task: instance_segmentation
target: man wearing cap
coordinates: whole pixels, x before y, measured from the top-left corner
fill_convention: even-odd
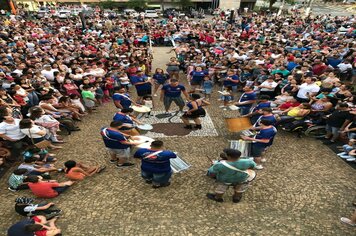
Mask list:
[[[250,177],[246,170],[255,168],[256,164],[253,160],[247,159],[240,159],[241,153],[239,150],[233,149],[224,149],[220,156],[222,160],[216,162],[210,167],[208,171],[208,176],[215,177],[218,183],[217,187],[215,189],[215,193],[208,193],[207,196],[210,199],[219,202],[223,202],[223,195],[227,190],[229,186],[233,186],[234,190],[234,194],[232,199],[234,203],[238,203],[241,199],[244,191],[245,190],[244,185],[247,184],[247,179]]]

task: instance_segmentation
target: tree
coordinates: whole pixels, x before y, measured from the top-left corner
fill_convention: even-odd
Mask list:
[[[127,3],[128,7],[136,9],[138,8],[139,9],[143,9],[147,8],[147,0],[129,0]]]

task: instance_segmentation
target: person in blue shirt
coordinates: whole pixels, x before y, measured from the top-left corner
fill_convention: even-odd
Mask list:
[[[138,140],[137,139],[121,132],[120,129],[124,124],[120,121],[113,121],[110,123],[110,127],[105,127],[101,129],[101,135],[103,139],[105,146],[109,152],[111,157],[110,163],[116,163],[117,167],[127,167],[135,165],[129,162],[128,160],[130,153],[130,147],[133,145],[138,145],[142,143],[134,140]],[[131,138],[133,141],[129,141]]]
[[[164,150],[163,142],[159,140],[151,142],[151,148],[147,149],[148,148],[142,148],[138,149],[134,155],[134,158],[141,158],[141,175],[148,185],[152,183],[152,187],[155,188],[165,187],[170,185],[169,181],[172,174],[172,170],[170,164],[170,159],[177,157],[175,153],[168,150]]]
[[[120,109],[122,109],[129,108],[132,104],[137,105],[130,97],[130,96],[126,91],[125,87],[114,87],[113,101],[115,106]]]
[[[143,97],[146,96],[151,95],[151,89],[152,85],[150,79],[149,81],[146,75],[145,76],[143,71],[138,71],[136,75],[131,76],[130,79],[131,83],[135,86],[137,92],[138,98],[137,102],[139,103],[142,102]]]
[[[133,136],[139,135],[139,132],[136,130],[135,125],[136,124],[140,124],[138,125],[144,124],[132,116],[131,115],[132,111],[133,113],[133,109],[131,108],[125,108],[120,111],[115,113],[115,114],[113,118],[114,121],[119,121],[123,123],[122,128],[121,126],[120,131],[126,134]]]
[[[179,108],[179,110],[182,114],[185,103],[181,96],[182,92],[188,101],[189,100],[189,96],[187,92],[185,87],[179,83],[177,79],[171,79],[169,84],[163,86],[161,90],[160,100],[164,103],[165,111],[168,113],[171,103],[174,102]]]
[[[225,78],[223,82],[223,86],[226,87],[231,86],[233,90],[233,91],[237,91],[237,87],[240,81],[238,76],[236,74],[234,70],[230,69],[227,73],[227,77]]]
[[[204,95],[205,96],[207,101],[209,101],[211,97],[212,92],[214,85],[214,84],[210,77],[209,76],[205,76],[203,82],[202,87]]]
[[[274,138],[277,133],[277,129],[273,126],[271,121],[263,119],[259,121],[260,127],[259,131],[258,132],[255,136],[256,137],[241,136],[242,139],[248,141],[253,141],[252,145],[251,146],[251,156],[254,157],[254,160],[257,164],[258,165],[254,168],[259,170],[263,169],[263,167],[261,163],[266,160],[262,160],[262,154],[266,149],[268,147],[272,145],[273,141]]]
[[[170,78],[168,73],[164,73],[163,69],[159,68],[157,68],[152,78],[153,78],[154,82],[154,96],[157,96],[157,92],[160,86],[162,85],[162,86],[166,84],[169,79]]]
[[[239,101],[234,104],[240,108],[240,110],[239,111],[241,116],[249,114],[251,109],[251,108],[254,103],[255,103],[257,99],[257,95],[256,94],[250,86],[245,86],[243,89],[244,93],[241,95]]]
[[[251,111],[249,114],[243,116],[246,117],[250,117],[252,123],[255,123],[256,121],[260,116],[261,115],[260,110],[263,108],[270,108],[271,106],[270,97],[267,95],[261,95],[260,97],[259,95],[258,103]]]
[[[275,116],[272,112],[272,109],[267,107],[266,107],[259,110],[258,111],[256,116],[252,118],[254,118],[255,119],[251,119],[251,123],[253,123],[253,127],[256,128],[260,127],[260,122],[263,118],[263,120],[268,120],[273,124],[271,125],[276,126],[277,120]]]
[[[205,71],[202,70],[204,69],[200,66],[197,66],[190,74],[191,78],[190,80],[191,90],[194,91],[195,91],[195,89],[201,86],[204,78],[208,73]]]

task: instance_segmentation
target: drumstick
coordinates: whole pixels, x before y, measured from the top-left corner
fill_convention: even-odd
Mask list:
[[[206,157],[209,161],[210,163],[214,163],[213,162],[207,155]]]

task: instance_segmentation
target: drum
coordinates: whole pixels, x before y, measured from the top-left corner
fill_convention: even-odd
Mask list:
[[[250,155],[251,146],[251,142],[240,139],[241,140],[230,140],[230,148],[238,150],[241,152],[241,157],[249,157]]]
[[[149,131],[153,129],[153,126],[149,124],[145,124],[141,125],[138,125],[137,128],[139,130],[140,134],[145,134]]]
[[[142,142],[143,143],[136,146],[138,148],[150,148],[151,143],[155,140],[151,138],[146,136],[135,136],[136,139],[134,141]]]
[[[250,119],[247,117],[239,117],[237,118],[227,118],[225,119],[227,126],[228,130],[231,132],[240,132],[240,131],[248,129],[252,127],[252,125]]]
[[[135,112],[142,113],[146,113],[151,111],[151,109],[149,107],[145,106],[135,106],[135,105],[131,107]]]

